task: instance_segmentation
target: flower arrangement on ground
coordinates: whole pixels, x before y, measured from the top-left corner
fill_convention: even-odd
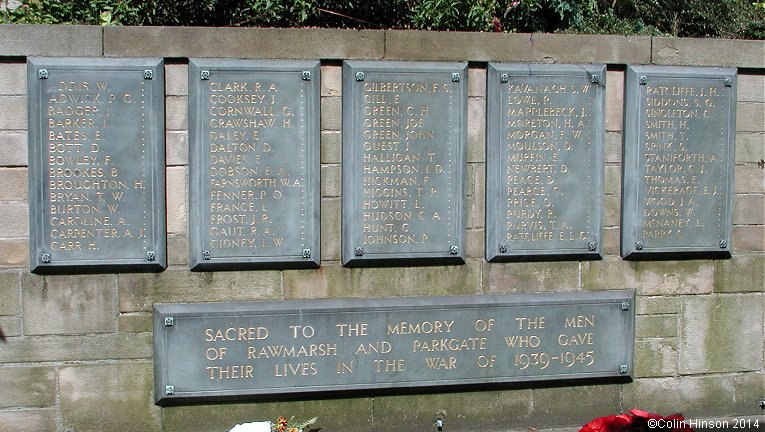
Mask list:
[[[669,432],[695,432],[684,422],[685,418],[680,414],[674,414],[664,417],[660,415],[640,410],[634,409],[628,414],[611,415],[597,418],[582,427],[579,432],[648,432],[652,431]]]
[[[280,416],[274,424],[273,422],[271,428],[273,432],[302,432],[303,428],[304,428],[316,422],[317,417],[315,417],[306,421],[295,421],[293,416],[288,420],[285,416]]]

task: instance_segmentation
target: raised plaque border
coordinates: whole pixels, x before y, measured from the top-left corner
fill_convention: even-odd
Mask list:
[[[342,221],[341,225],[342,237],[342,265],[349,267],[415,266],[449,264],[464,264],[466,246],[465,239],[466,213],[465,215],[467,147],[467,63],[457,62],[434,62],[388,61],[343,61],[342,72],[343,91],[342,104],[342,131],[343,153],[342,160]],[[460,75],[458,89],[462,92],[458,97],[462,106],[459,109],[462,114],[459,126],[460,132],[456,138],[454,187],[456,230],[454,237],[457,241],[457,254],[449,250],[412,253],[366,254],[359,256],[355,254],[354,240],[361,226],[350,221],[360,220],[361,216],[353,205],[352,198],[356,198],[360,182],[357,173],[353,172],[358,150],[355,125],[359,123],[358,118],[360,114],[355,102],[357,98],[357,73],[387,73],[420,73],[445,74],[444,80],[453,81],[455,73]]]
[[[606,66],[602,64],[548,64],[510,63],[489,63],[487,69],[486,157],[486,207],[485,222],[486,226],[485,257],[488,262],[534,261],[557,260],[602,259],[602,226],[604,179],[604,155]],[[501,121],[503,105],[501,100],[503,84],[500,80],[505,73],[510,83],[515,78],[542,76],[578,77],[593,85],[597,92],[593,109],[592,143],[591,148],[593,164],[590,171],[593,177],[594,195],[590,197],[592,209],[593,218],[590,224],[590,231],[596,234],[594,250],[589,249],[559,248],[546,250],[534,249],[510,249],[505,253],[500,252],[498,246],[502,242],[501,215],[503,208],[500,201],[501,189],[505,184],[502,180],[504,163],[501,159],[502,131]],[[593,76],[597,76],[597,83],[593,83]]]
[[[320,85],[321,81],[319,61],[302,60],[249,60],[193,58],[189,60],[188,72],[189,92],[189,227],[189,266],[191,271],[235,270],[242,269],[285,269],[316,268],[320,267],[320,128]],[[305,218],[307,236],[310,240],[308,257],[296,248],[294,255],[264,256],[217,257],[213,254],[208,261],[203,259],[202,232],[204,225],[200,222],[204,217],[205,212],[200,195],[205,189],[202,184],[204,140],[201,136],[203,118],[199,118],[198,111],[204,104],[199,100],[202,70],[207,71],[209,78],[213,78],[216,72],[293,73],[297,78],[309,83],[308,99],[305,104],[306,134],[306,214]],[[303,78],[303,72],[308,72],[308,81]]]
[[[165,110],[164,61],[160,58],[87,58],[29,57],[27,61],[28,134],[30,230],[30,272],[38,274],[55,274],[131,272],[157,272],[167,268],[166,234],[165,173]],[[124,259],[106,259],[96,256],[89,260],[73,259],[59,259],[52,253],[49,262],[44,262],[42,256],[45,251],[43,228],[48,212],[44,207],[43,184],[45,166],[42,131],[40,70],[46,69],[48,76],[58,70],[70,70],[74,68],[92,71],[135,71],[142,76],[151,71],[151,95],[149,113],[145,114],[148,152],[151,158],[151,166],[147,168],[151,178],[152,238],[154,246],[154,254],[151,260],[146,256]]]
[[[423,391],[427,388],[445,390],[458,390],[478,385],[502,388],[512,384],[538,382],[578,382],[582,380],[612,380],[622,382],[631,380],[634,368],[635,290],[611,290],[595,292],[571,292],[427,297],[408,297],[373,299],[326,299],[224,303],[164,304],[154,304],[153,311],[154,350],[154,395],[156,404],[164,406],[209,401],[227,401],[249,399],[268,399],[301,395],[376,394],[395,389],[407,392]],[[451,379],[425,379],[418,381],[300,386],[287,385],[277,388],[252,388],[229,390],[188,391],[174,386],[168,380],[168,369],[177,365],[168,348],[168,336],[174,326],[183,325],[184,318],[197,319],[208,317],[223,319],[227,317],[255,317],[260,315],[285,314],[295,315],[296,322],[306,322],[304,316],[350,312],[375,313],[452,308],[468,311],[485,308],[492,308],[558,305],[574,307],[578,304],[610,306],[624,314],[625,330],[622,339],[612,342],[623,356],[623,363],[608,372],[601,371],[566,374],[543,374],[523,376],[491,376]]]
[[[621,225],[621,257],[626,260],[698,259],[703,258],[730,258],[732,247],[732,220],[734,189],[737,72],[736,68],[711,67],[627,65],[625,76],[624,93],[624,134],[622,180]],[[648,244],[639,249],[636,245],[640,218],[637,217],[639,210],[638,196],[642,181],[638,178],[641,151],[638,147],[641,141],[639,136],[641,113],[640,81],[642,77],[651,78],[722,79],[730,79],[731,84],[727,102],[728,128],[728,147],[726,153],[727,161],[723,175],[728,182],[724,192],[726,201],[722,207],[725,213],[721,218],[725,226],[723,235],[726,241],[724,247],[717,243],[708,247],[684,247],[652,248]]]

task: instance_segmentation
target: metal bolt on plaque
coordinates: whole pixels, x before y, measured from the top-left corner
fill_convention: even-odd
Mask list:
[[[355,76],[356,81],[364,81],[365,77],[365,76],[364,72],[357,72]]]
[[[629,311],[630,307],[630,306],[629,302],[625,302],[621,303],[621,310],[624,311]]]
[[[725,240],[720,240],[719,245],[720,248],[723,249],[727,248],[727,241]]]
[[[455,245],[452,245],[450,248],[450,253],[453,255],[457,255],[459,252],[459,247]]]
[[[303,249],[302,252],[302,257],[305,258],[310,258],[311,256],[311,250],[309,249]]]
[[[47,79],[49,75],[47,69],[40,69],[38,72],[38,78],[41,79]]]
[[[452,82],[460,82],[461,77],[460,74],[461,73],[452,73]]]
[[[167,385],[165,388],[165,394],[168,395],[174,395],[175,392],[174,387],[173,385]]]
[[[500,77],[500,82],[503,83],[508,83],[509,79],[509,75],[507,74],[501,74]]]
[[[639,84],[642,85],[647,85],[647,77],[645,76],[640,76],[639,79]]]
[[[47,253],[43,253],[41,256],[41,261],[44,263],[50,263],[51,261],[51,254]]]
[[[200,79],[203,80],[209,80],[210,78],[210,71],[208,70],[202,70],[200,73]]]
[[[639,242],[635,242],[635,249],[638,250],[642,250],[643,248],[643,242],[637,241]]]
[[[590,242],[588,245],[588,250],[591,251],[595,251],[597,250],[597,246],[596,242]]]
[[[600,82],[600,76],[595,74],[594,73],[591,77],[591,82],[595,84],[596,84]]]
[[[154,261],[156,258],[156,253],[153,251],[147,251],[146,254],[146,260],[149,261]]]
[[[499,247],[499,253],[507,253],[507,245],[505,244],[500,244]]]
[[[627,373],[628,369],[628,366],[625,364],[624,364],[619,367],[619,371],[622,375],[623,374]]]
[[[303,71],[301,77],[302,75],[302,79],[306,81],[310,81],[311,79],[311,72],[309,71]]]
[[[202,254],[203,260],[211,260],[212,256],[210,251],[205,250]]]
[[[165,316],[164,323],[165,327],[169,327],[174,326],[174,317],[170,316],[166,317]]]
[[[144,70],[144,79],[148,80],[152,80],[153,78],[153,71],[151,70]]]
[[[724,82],[724,86],[727,87],[732,87],[732,79],[730,78],[725,78]]]
[[[361,247],[356,247],[354,250],[355,257],[356,256],[363,256],[363,248]]]

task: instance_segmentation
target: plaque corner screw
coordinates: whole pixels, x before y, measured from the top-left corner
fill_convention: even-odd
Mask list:
[[[151,70],[144,70],[144,79],[148,80],[152,80],[153,78],[153,71]]]
[[[628,366],[625,364],[621,365],[620,365],[619,369],[619,373],[623,374],[627,373],[628,369]]]
[[[503,253],[501,254],[507,253],[507,245],[505,244],[500,244],[499,247],[499,253]]]
[[[363,256],[363,248],[361,247],[356,247],[354,251],[355,256]]]
[[[725,240],[720,240],[719,245],[720,248],[722,249],[726,249],[727,247],[727,241]]]
[[[204,250],[202,253],[203,260],[211,260],[212,256],[210,251]]]
[[[451,79],[452,77],[452,82],[460,82],[461,77],[460,74],[461,73],[452,73]]]
[[[642,250],[643,248],[643,242],[639,241],[635,242],[635,249],[638,250]]]
[[[727,87],[732,87],[732,79],[730,78],[725,78],[724,81],[724,86]]]
[[[455,245],[451,245],[453,246],[450,246],[450,253],[453,255],[457,255],[459,252],[459,247]]]
[[[40,69],[38,72],[38,78],[41,79],[48,79],[49,74],[47,69]]]
[[[365,77],[365,76],[364,72],[357,72],[355,75],[356,82],[357,81],[364,81]]]
[[[174,326],[174,317],[170,316],[166,317],[165,316],[164,323],[165,327],[170,327]]]
[[[597,249],[597,243],[593,241],[594,242],[589,242],[588,246],[588,250],[592,252],[596,251]]]
[[[302,80],[309,81],[311,80],[311,71],[303,71],[301,77],[302,75]]]
[[[310,258],[311,256],[311,250],[306,248],[302,250],[302,254],[303,258]]]
[[[202,70],[200,73],[200,79],[203,80],[209,80],[210,78],[210,71],[208,70]]]
[[[630,310],[630,306],[629,302],[622,302],[620,307],[622,311],[628,311]]]
[[[500,82],[503,83],[508,83],[509,81],[509,75],[505,73],[504,73],[500,75]]]
[[[639,79],[639,84],[642,85],[646,85],[647,83],[647,76],[640,76]]]
[[[175,391],[174,386],[172,385],[167,385],[165,388],[165,395],[174,395]]]
[[[765,409],[765,397],[757,402],[758,406],[762,409]]]
[[[146,260],[149,261],[154,261],[156,258],[156,253],[153,251],[147,251],[146,254]]]
[[[593,74],[591,77],[591,83],[598,84],[600,80],[600,76],[596,74]]]
[[[51,254],[47,253],[43,253],[41,256],[41,259],[42,263],[46,263],[46,264],[51,262]]]

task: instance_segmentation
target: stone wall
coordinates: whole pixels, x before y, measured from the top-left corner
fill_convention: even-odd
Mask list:
[[[594,417],[636,408],[700,418],[763,415],[756,402],[765,398],[765,172],[757,163],[765,157],[765,42],[638,37],[395,31],[87,27],[77,26],[0,26],[0,325],[9,339],[0,348],[0,431],[227,431],[237,423],[294,415],[298,418],[318,417],[322,431],[434,431],[433,416],[438,410],[446,411],[445,431],[502,431],[532,428],[574,430]],[[161,408],[153,404],[151,307],[154,302],[191,302],[610,290],[637,289],[635,376],[633,383],[554,387],[539,384],[506,389],[367,397],[306,399]],[[29,273],[26,56],[164,57],[166,76],[166,126],[168,269],[162,273],[39,276]],[[188,269],[188,184],[187,58],[193,57],[321,59],[321,268],[313,270],[255,271],[191,273]],[[347,59],[469,61],[467,208],[467,264],[459,266],[363,269],[351,269],[340,266],[341,204],[341,61]],[[486,62],[608,63],[607,90],[603,260],[492,264],[484,261]],[[725,260],[652,261],[628,262],[619,258],[620,191],[624,69],[626,64],[730,66],[739,67],[732,258]]]

